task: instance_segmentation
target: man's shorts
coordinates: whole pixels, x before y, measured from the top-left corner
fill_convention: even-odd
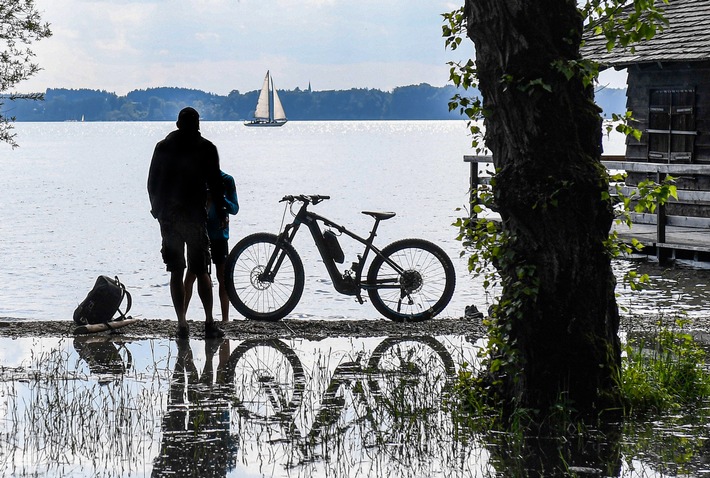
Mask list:
[[[225,264],[229,253],[228,246],[228,240],[224,239],[211,239],[211,244],[210,244],[212,260],[215,264]]]
[[[184,270],[186,266],[192,272],[199,275],[210,271],[210,244],[205,223],[190,221],[161,221],[160,226],[162,238],[162,256],[168,272]],[[185,246],[187,246],[187,264],[185,260]]]

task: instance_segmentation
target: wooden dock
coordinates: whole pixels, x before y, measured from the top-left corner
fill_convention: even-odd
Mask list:
[[[659,207],[656,214],[645,214],[631,213],[633,223],[631,229],[625,224],[613,226],[620,238],[629,242],[634,238],[644,246],[641,254],[660,263],[678,263],[703,268],[710,268],[710,217],[666,215],[664,207]],[[658,183],[668,175],[675,177],[710,176],[710,164],[679,164],[636,162],[626,161],[624,156],[604,156],[602,163],[611,171],[622,171],[647,174],[654,177]],[[492,156],[466,156],[463,160],[470,164],[470,191],[472,204],[476,203],[478,186],[488,183],[489,175],[484,172],[492,167]],[[710,191],[684,190],[678,189],[678,200],[671,200],[678,203],[710,206]]]

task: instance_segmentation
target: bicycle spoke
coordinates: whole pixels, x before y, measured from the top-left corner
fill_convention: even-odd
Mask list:
[[[303,288],[303,268],[297,253],[289,244],[282,245],[279,259],[273,262],[275,268],[265,273],[278,241],[275,235],[261,233],[249,236],[238,243],[229,259],[227,269],[227,289],[232,303],[237,310],[249,318],[269,320],[278,320],[292,310],[300,298]]]

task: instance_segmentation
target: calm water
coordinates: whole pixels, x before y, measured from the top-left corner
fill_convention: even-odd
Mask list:
[[[299,339],[271,342],[229,341],[215,345],[196,340],[181,345],[169,340],[123,341],[119,338],[0,339],[0,474],[4,476],[190,476],[197,466],[203,476],[256,477],[440,476],[445,477],[513,476],[502,462],[497,446],[460,432],[445,398],[453,376],[464,362],[474,362],[481,337],[418,337],[403,341],[380,338],[330,338],[318,341]],[[67,320],[99,274],[119,275],[134,295],[134,316],[172,319],[167,275],[160,259],[158,226],[149,213],[145,182],[153,145],[173,128],[172,123],[92,123],[22,124],[17,125],[21,149],[13,150],[0,144],[0,204],[3,216],[0,225],[0,319]],[[468,166],[461,160],[470,145],[463,122],[293,122],[281,129],[248,129],[237,123],[204,123],[202,132],[219,146],[223,168],[236,177],[242,210],[232,222],[233,239],[257,231],[278,231],[284,211],[278,200],[285,194],[309,193],[328,194],[333,198],[316,209],[366,235],[371,221],[360,210],[394,210],[398,216],[382,225],[378,243],[382,245],[404,237],[424,237],[441,245],[454,260],[460,283],[445,316],[460,316],[466,304],[486,305],[479,282],[468,277],[451,224],[467,200]],[[605,458],[572,461],[569,465],[622,477],[705,476],[706,426],[686,417],[665,417],[653,423],[630,425],[593,448],[616,451]],[[637,297],[619,286],[620,302],[628,313],[706,315],[705,273],[663,270],[622,261],[615,265],[620,274],[632,267],[652,274],[653,289]],[[379,317],[372,307],[335,294],[307,236],[301,235],[295,243],[306,265],[307,289],[293,317],[366,319]],[[619,138],[610,140],[606,152],[619,153]],[[191,318],[199,318],[202,312],[193,305]],[[346,255],[356,251],[343,243]],[[196,455],[207,460],[185,460]]]
[[[118,338],[81,337],[76,339],[48,340],[19,339],[10,348],[24,351],[14,357],[6,355],[8,340],[0,340],[0,398],[0,472],[1,476],[104,477],[155,476],[263,477],[368,476],[471,476],[468,468],[486,466],[477,447],[458,449],[452,438],[454,427],[451,413],[442,404],[458,364],[474,358],[473,344],[460,337],[420,337],[409,339],[344,339],[204,342],[197,340],[174,343],[162,340],[123,342]]]
[[[646,478],[707,476],[707,421],[684,415],[655,417],[653,421],[631,421],[587,439],[556,442],[531,439],[524,449],[510,449],[495,435],[484,438],[463,428],[450,404],[448,393],[463,362],[474,362],[479,341],[475,337],[349,338],[222,341],[137,340],[129,343],[119,337],[81,337],[70,339],[0,339],[0,475],[16,477],[258,477],[303,478],[398,477],[485,478],[524,476],[553,476],[547,473],[525,475],[522,470],[557,467],[577,471],[556,476]],[[521,460],[519,454],[532,454],[532,460]]]
[[[3,217],[0,227],[2,266],[0,273],[0,317],[28,319],[68,319],[98,274],[118,275],[134,296],[134,315],[149,318],[173,318],[167,278],[159,253],[160,239],[157,222],[150,216],[145,184],[153,146],[175,127],[167,123],[76,123],[16,124],[21,148],[14,150],[1,146],[3,159],[0,163],[0,201]],[[460,283],[455,298],[443,315],[461,315],[466,304],[480,301],[461,261],[452,223],[467,199],[468,170],[462,159],[469,142],[463,122],[342,122],[308,123],[293,122],[280,129],[245,128],[241,123],[204,123],[201,131],[219,147],[223,169],[235,176],[242,210],[231,222],[232,239],[260,231],[278,232],[284,211],[278,199],[287,194],[329,194],[333,199],[317,207],[318,212],[350,226],[356,232],[367,235],[371,226],[370,218],[359,213],[364,209],[395,211],[398,215],[381,226],[377,244],[382,246],[402,237],[424,237],[441,245],[455,259]],[[377,318],[378,314],[368,303],[360,307],[352,298],[334,294],[309,236],[302,234],[295,241],[306,266],[307,288],[294,316],[307,317]],[[356,251],[343,244],[348,265]],[[200,319],[201,311],[195,308],[190,316]]]
[[[0,224],[0,318],[39,320],[68,320],[99,274],[118,275],[134,296],[134,316],[149,318],[173,318],[166,273],[159,254],[160,240],[157,222],[150,216],[145,184],[153,145],[174,128],[173,122],[156,123],[18,123],[16,127],[21,148],[14,150],[0,144],[0,207],[3,215]],[[461,158],[471,150],[464,122],[455,121],[390,122],[292,122],[280,129],[245,128],[241,123],[207,122],[202,125],[203,134],[218,145],[223,169],[235,176],[242,210],[231,222],[232,241],[256,231],[278,232],[285,212],[278,199],[287,194],[328,194],[333,199],[317,206],[317,211],[347,225],[360,234],[368,234],[372,219],[359,213],[363,210],[395,210],[398,216],[382,224],[377,242],[381,246],[405,237],[424,237],[442,246],[454,260],[459,281],[453,300],[441,316],[461,316],[466,305],[473,304],[485,309],[487,300],[477,280],[469,278],[452,223],[467,201],[469,169]],[[374,308],[334,292],[309,236],[302,231],[295,244],[306,265],[306,290],[292,317],[369,319],[379,317]],[[678,313],[679,299],[688,314],[703,314],[709,305],[697,275],[676,275],[670,280],[659,270],[652,270],[656,289],[639,300],[626,298],[627,292],[620,287],[621,299],[630,312]],[[611,154],[624,151],[620,137],[607,138],[606,151]],[[348,264],[359,250],[346,242],[342,243]],[[189,317],[199,319],[203,313],[193,304]],[[634,267],[623,262],[618,269]]]

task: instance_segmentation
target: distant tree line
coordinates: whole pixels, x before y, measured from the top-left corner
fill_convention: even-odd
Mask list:
[[[15,117],[17,121],[151,121],[173,121],[184,106],[194,106],[205,121],[239,121],[252,118],[259,91],[240,92],[235,90],[224,96],[187,88],[161,87],[132,91],[124,96],[102,90],[80,89],[47,89],[43,101],[16,101],[5,104],[1,114]],[[396,87],[390,92],[373,89],[356,89],[331,91],[291,90],[279,90],[279,96],[289,119],[294,120],[430,120],[462,119],[458,111],[449,112],[448,104],[455,91],[455,86],[436,87],[426,84]],[[597,100],[607,116],[625,111],[625,91],[606,88],[598,93]]]

